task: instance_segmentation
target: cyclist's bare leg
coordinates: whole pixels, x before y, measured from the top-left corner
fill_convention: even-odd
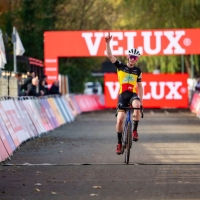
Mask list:
[[[119,113],[118,111],[117,120],[116,129],[117,133],[118,143],[116,151],[116,152],[119,156],[121,153],[122,143],[121,139],[122,140],[123,125],[123,121],[125,116],[125,112],[121,111]]]
[[[123,131],[123,123],[125,115],[125,112],[121,111],[119,113],[118,111],[117,120],[116,129],[117,133],[122,133]]]
[[[140,110],[134,110],[133,115],[133,120],[135,121],[139,121],[140,119]],[[136,108],[140,108],[140,101],[138,100],[133,100],[132,105],[132,107]]]
[[[140,110],[134,110],[133,115],[133,141],[136,141],[134,142],[138,141],[139,137],[138,136],[137,129],[140,118]],[[132,106],[135,108],[140,108],[140,102],[139,100],[135,100],[132,102]]]

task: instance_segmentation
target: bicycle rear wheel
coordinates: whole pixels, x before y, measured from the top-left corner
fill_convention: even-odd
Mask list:
[[[125,157],[125,163],[128,164],[129,162],[130,155],[131,141],[131,124],[129,121],[127,125],[126,138],[126,142]]]

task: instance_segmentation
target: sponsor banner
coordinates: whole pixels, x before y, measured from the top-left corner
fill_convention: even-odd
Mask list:
[[[65,122],[62,116],[57,107],[57,105],[54,100],[53,98],[48,98],[47,100],[49,103],[56,118],[58,123],[60,124],[58,125],[61,125],[65,123]]]
[[[61,107],[60,102],[59,103],[57,96],[56,98],[55,96],[54,101],[57,106],[57,108],[62,117],[64,121],[64,123],[67,123],[67,119],[64,113],[64,112]]]
[[[75,95],[74,97],[76,101],[82,112],[84,112],[96,110],[104,108],[103,96],[105,95]]]
[[[158,29],[156,30],[115,30],[109,31],[113,37],[110,43],[111,49],[114,56],[125,56],[128,54],[128,50],[133,47],[139,49],[141,55],[169,55],[192,54],[200,54],[200,41],[198,40],[198,36],[200,33],[200,29]],[[58,57],[79,57],[102,56],[106,56],[106,46],[104,38],[108,33],[108,31],[49,31],[44,33],[44,45],[45,67],[45,73],[48,77],[48,84],[52,84],[54,80],[58,80]]]
[[[70,105],[68,101],[68,99],[65,95],[63,98],[62,96],[62,101],[63,101],[67,110],[69,116],[72,122],[73,121],[74,121],[75,118],[73,113],[73,109]]]
[[[198,111],[198,105],[200,101],[200,95],[198,93],[194,93],[193,98],[192,96],[192,101],[190,106],[190,110],[194,113],[197,113]]]
[[[5,124],[10,135],[16,147],[18,147],[20,144],[20,142],[16,134],[13,129],[9,120],[3,108],[4,104],[5,101],[1,101],[0,104],[0,113],[1,117],[3,120],[4,124]]]
[[[90,110],[91,110],[92,106],[88,100],[90,99],[88,97],[86,100],[85,96],[87,95],[77,95],[76,94],[75,99],[79,106],[81,110],[81,112],[86,112]]]
[[[105,107],[105,95],[93,95],[93,96],[96,101],[98,105],[98,109],[104,109]]]
[[[17,125],[20,126],[21,132],[20,132],[23,138],[23,142],[24,141],[30,138],[31,136],[28,132],[25,125],[24,124],[23,118],[24,116],[22,118],[21,113],[20,111],[19,113],[19,111],[16,106],[16,105],[13,100],[10,100],[10,103],[8,100],[7,104],[13,107],[11,108],[16,111],[15,112],[15,114],[13,111],[13,117],[17,118],[18,120],[19,121],[15,123],[19,124]]]
[[[200,117],[200,97],[198,98],[197,111],[197,116]]]
[[[59,127],[59,124],[56,118],[50,105],[47,99],[44,100],[46,107],[46,109],[45,109],[48,116],[51,117],[52,120],[55,126],[55,127]]]
[[[6,100],[1,102],[3,107],[10,122],[12,127],[18,138],[20,142],[21,143],[29,138],[28,137],[28,136],[24,131],[20,121],[21,119],[20,115],[19,115],[15,106],[13,100]]]
[[[45,120],[44,115],[40,110],[40,104],[39,106],[37,102],[39,101],[37,99],[33,99],[35,100],[32,100],[33,107],[36,109],[34,109],[39,121],[40,121],[44,129],[42,132],[45,132],[49,130],[48,125],[47,125]]]
[[[59,108],[59,110],[61,113],[66,123],[69,122],[70,122],[70,120],[66,111],[61,101],[61,98],[56,97],[54,100],[55,100]]]
[[[43,133],[47,131],[47,129],[46,126],[47,128],[46,122],[44,118],[44,115],[39,114],[41,113],[40,110],[40,105],[37,104],[38,100],[39,99],[33,99],[32,101],[31,99],[32,108],[33,108],[35,113],[37,117],[39,122],[40,122],[41,130],[42,134]]]
[[[64,97],[62,97],[61,96],[60,101],[65,111],[66,116],[67,120],[69,123],[72,122],[69,112],[68,107],[64,99]]]
[[[81,112],[81,110],[78,105],[75,99],[75,96],[74,95],[70,95],[70,99],[72,100],[77,112],[78,112],[79,115]]]
[[[23,101],[19,100],[21,101],[16,101],[18,104],[18,110],[20,110],[23,117],[24,124],[30,136],[30,137],[34,137],[38,135],[38,133],[28,113],[23,103]]]
[[[47,113],[46,112],[45,107],[46,107],[44,102],[43,99],[38,99],[38,103],[40,104],[40,109],[41,107],[40,112],[41,114],[41,111],[44,116],[44,120],[45,120],[48,127],[48,130],[50,130],[54,129],[54,126],[52,126],[51,121]]]
[[[19,120],[26,136],[27,136],[27,139],[35,136],[33,134],[30,130],[29,132],[29,128],[27,124],[27,116],[25,116],[21,109],[21,108],[18,101],[14,101],[15,107],[16,107],[16,111],[18,115]]]
[[[43,125],[39,118],[38,119],[38,115],[35,113],[37,112],[35,107],[31,99],[27,99],[29,100],[24,100],[23,103],[27,111],[28,112],[31,119],[39,135],[40,134],[46,132],[46,130]]]
[[[40,104],[38,99],[35,99],[33,102],[35,107],[37,111],[36,113],[40,119],[41,122],[46,130],[47,131],[51,130],[51,129],[48,122],[46,115],[43,111]]]
[[[142,83],[144,91],[143,92],[143,106],[147,108],[188,108],[188,95],[187,82],[188,74],[142,74]],[[104,79],[105,102],[105,107],[111,108],[115,108],[117,106],[118,98],[120,87],[118,80],[117,74],[105,74]]]
[[[4,123],[0,115],[0,137],[9,155],[13,154],[12,153],[16,148],[14,142],[13,142],[11,137],[10,136]]]
[[[75,105],[74,100],[73,98],[72,100],[71,94],[69,97],[69,94],[67,98],[70,105],[73,109],[73,113],[75,117],[77,114],[78,116],[79,112]]]
[[[0,162],[4,161],[5,159],[9,157],[9,156],[2,141],[0,137]]]
[[[42,102],[45,109],[45,111],[47,115],[50,120],[53,127],[56,128],[59,126],[59,125],[51,108],[48,101],[46,100],[48,99],[43,99],[43,101]]]
[[[70,112],[73,116],[74,118],[77,114],[77,113],[74,107],[73,103],[69,97],[69,95],[66,95],[65,98],[67,104],[70,110]]]

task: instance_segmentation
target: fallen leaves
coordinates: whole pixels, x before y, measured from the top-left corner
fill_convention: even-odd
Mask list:
[[[37,183],[34,185],[43,185],[41,183]]]
[[[55,192],[51,191],[51,194],[58,194]]]
[[[40,189],[36,188],[34,189],[38,192],[40,192]]]
[[[90,196],[95,197],[93,196],[98,196],[98,194],[92,194],[94,193],[90,194]]]
[[[63,153],[63,151],[59,151],[59,153]]]
[[[101,186],[93,186],[93,189],[101,189]]]

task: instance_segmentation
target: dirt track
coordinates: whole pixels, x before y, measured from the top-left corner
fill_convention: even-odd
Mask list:
[[[35,140],[30,141],[20,147],[9,162],[7,160],[6,164],[14,164],[14,166],[0,166],[0,200],[14,199],[19,200],[69,199],[120,199],[124,198],[129,199],[150,199],[154,200],[167,199],[200,199],[200,120],[188,111],[147,111],[145,114],[145,118],[140,121],[138,132],[139,132],[139,141],[133,144],[131,151],[130,163],[128,166],[123,163],[125,155],[119,156],[115,154],[117,140],[115,128],[116,119],[114,116],[114,110],[103,111],[83,114],[77,117],[75,122],[61,127],[54,131]],[[93,186],[101,186],[101,189],[93,189]],[[91,193],[99,196],[90,197]],[[26,163],[33,164],[28,166]]]

